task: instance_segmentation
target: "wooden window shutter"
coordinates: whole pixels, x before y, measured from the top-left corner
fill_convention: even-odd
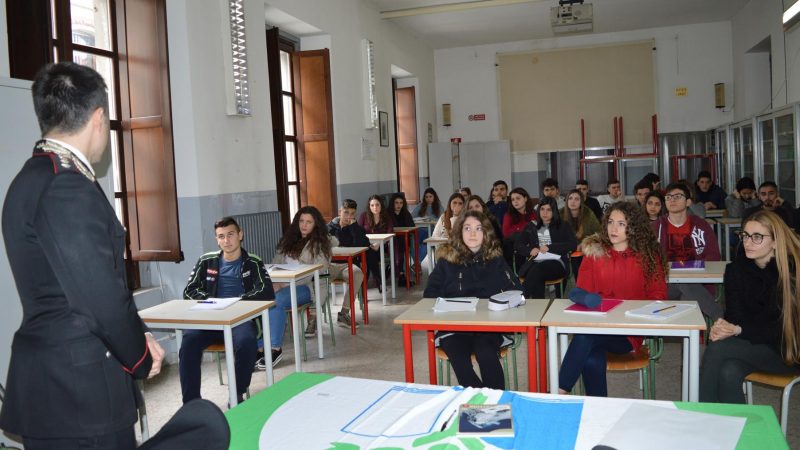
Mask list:
[[[8,0],[6,4],[6,13],[8,32],[8,44],[10,68],[10,77],[20,79],[33,80],[39,69],[52,60],[50,25],[51,21],[50,12],[50,2],[46,0]]]
[[[301,204],[315,206],[327,220],[337,215],[336,196],[335,157],[330,78],[329,49],[296,52],[293,56],[293,74],[295,81],[297,134],[299,150],[298,154],[301,183]]]
[[[131,256],[134,261],[181,261],[180,241],[172,134],[165,0],[127,0],[117,2],[116,16],[121,94],[121,112],[126,196]]]

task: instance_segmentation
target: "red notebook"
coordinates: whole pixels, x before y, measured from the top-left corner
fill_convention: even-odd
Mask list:
[[[578,304],[574,304],[564,309],[565,312],[587,314],[604,315],[618,306],[623,303],[624,300],[616,299],[603,299],[599,306],[592,308]]]

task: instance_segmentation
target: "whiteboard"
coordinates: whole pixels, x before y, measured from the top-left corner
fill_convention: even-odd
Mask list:
[[[0,195],[4,202],[11,181],[31,154],[33,146],[40,137],[40,133],[33,108],[30,87],[32,82],[28,81],[0,77],[0,137],[0,152],[3,156],[3,164],[0,164]],[[0,239],[0,288],[3,294],[1,305],[3,313],[0,317],[0,381],[5,385],[7,377],[13,335],[20,326],[22,318],[22,310],[19,298],[5,250],[4,240]]]
[[[486,201],[494,181],[501,179],[512,185],[511,150],[509,141],[490,141],[488,142],[462,142],[459,146],[459,173],[455,174],[452,165],[453,158],[451,154],[452,144],[448,142],[431,143],[428,147],[429,151],[429,163],[430,185],[437,191],[443,203],[459,187],[463,186],[470,187],[473,194],[479,195]]]

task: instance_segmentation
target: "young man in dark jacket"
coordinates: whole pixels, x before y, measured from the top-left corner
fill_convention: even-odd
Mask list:
[[[210,298],[224,298],[239,297],[243,300],[271,300],[275,298],[273,287],[265,265],[258,256],[247,253],[242,247],[243,233],[238,224],[232,217],[224,217],[215,224],[215,235],[220,251],[207,253],[200,257],[190,275],[188,283],[183,293],[185,299],[200,300]],[[184,404],[200,396],[200,367],[203,351],[210,345],[223,342],[223,333],[219,331],[197,330],[187,330],[183,334],[179,355],[179,373]],[[258,352],[256,326],[253,320],[232,328],[237,392],[240,403],[250,383]]]
[[[711,209],[721,209],[725,207],[725,200],[727,195],[721,187],[713,183],[710,172],[706,171],[702,171],[699,173],[695,184],[697,189],[696,190],[697,202],[703,205],[706,210]]]
[[[797,233],[800,227],[798,227],[797,212],[790,206],[785,204],[783,198],[780,197],[776,183],[769,181],[765,181],[759,186],[758,193],[758,197],[762,204],[746,209],[742,214],[742,219],[745,219],[757,211],[762,209],[771,211],[775,213],[791,228]]]
[[[694,215],[688,214],[688,199],[691,194],[688,187],[682,183],[673,183],[667,186],[665,197],[668,213],[650,224],[669,261],[690,261],[694,260],[717,261],[721,260],[717,238],[710,226],[704,219]],[[709,290],[700,284],[688,283],[668,283],[668,300],[693,300],[697,301],[703,313],[714,321],[723,315],[723,308],[715,302],[714,297]]]
[[[344,199],[339,212],[339,216],[333,219],[328,225],[329,234],[337,238],[341,247],[370,247],[370,242],[363,227],[356,222],[357,202],[351,199]],[[362,269],[356,265],[353,266],[353,280],[348,280],[347,264],[337,263],[331,263],[329,267],[330,278],[332,281],[341,280],[348,282],[350,288],[358,290],[362,286],[363,276]],[[342,308],[337,316],[337,323],[343,328],[351,328],[350,306],[348,301],[343,301]],[[377,265],[378,261],[374,257],[373,252],[367,252],[367,266]],[[307,338],[313,336],[316,331],[316,327],[311,328],[311,321],[306,331]],[[361,294],[366,296],[366,292]]]

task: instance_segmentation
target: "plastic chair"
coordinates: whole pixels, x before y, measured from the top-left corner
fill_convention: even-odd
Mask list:
[[[303,334],[306,327],[306,318],[310,313],[310,309],[314,303],[313,301],[302,305],[298,305],[297,309],[298,313],[299,322],[298,331]],[[288,329],[290,337],[293,339],[293,333],[291,307],[284,309],[286,315],[286,319],[289,323]],[[304,336],[301,336],[301,344],[303,355],[303,361],[307,361],[307,351],[306,340]]]
[[[502,360],[506,386],[510,386],[508,366],[508,360],[509,354],[511,354],[513,371],[514,390],[518,390],[518,376],[516,358],[516,349],[518,345],[519,339],[514,339],[514,343],[500,349],[497,356]],[[437,384],[444,385],[443,379],[445,371],[443,363],[447,362],[446,374],[447,380],[447,386],[451,384],[451,368],[447,354],[442,349],[437,347],[436,354],[438,363]],[[476,358],[473,353],[471,357],[473,364],[476,363]]]
[[[221,363],[221,355],[225,355],[225,348],[224,344],[213,344],[205,349],[205,352],[209,352],[214,353],[217,365],[219,381],[220,385],[224,385],[222,373],[223,373]],[[249,387],[245,394],[247,398],[251,398],[250,397]]]
[[[782,389],[781,414],[780,423],[784,436],[786,436],[788,424],[789,401],[792,389],[800,380],[800,373],[780,374],[773,374],[762,372],[753,372],[745,378],[745,384],[747,403],[753,405],[752,383],[756,383]]]
[[[624,354],[619,354],[607,353],[607,372],[621,372],[637,370],[640,371],[640,386],[643,398],[654,400],[656,395],[655,382],[655,362],[660,358],[663,351],[663,338],[647,338],[645,344],[636,352],[632,352]],[[580,396],[584,394],[584,386],[581,378],[578,388]]]
[[[566,284],[567,276],[552,280],[545,280],[545,289],[550,288],[552,293],[550,299],[561,298],[563,294],[564,290],[564,285]]]

